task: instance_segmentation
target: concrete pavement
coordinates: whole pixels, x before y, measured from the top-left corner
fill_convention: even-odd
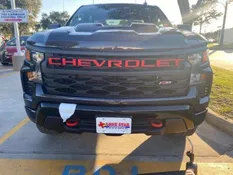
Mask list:
[[[29,175],[35,174],[42,175],[49,174],[53,175],[58,174],[67,175],[72,173],[77,175],[84,169],[87,175],[97,171],[101,167],[108,165],[107,169],[113,169],[119,174],[131,174],[136,171],[143,173],[184,169],[186,160],[185,152],[191,147],[184,137],[161,136],[129,135],[118,137],[111,137],[103,135],[91,134],[73,135],[67,133],[55,136],[49,136],[41,134],[37,129],[34,124],[27,119],[23,106],[22,91],[18,72],[11,72],[0,76],[0,116],[1,120],[0,125],[0,175],[12,175],[10,174]],[[204,174],[231,174],[233,171],[233,138],[204,122],[198,129],[195,135],[189,138],[193,141],[196,157],[196,161],[199,165],[199,173]]]
[[[211,65],[212,65],[222,68],[233,71],[233,50],[227,50],[223,51],[211,50],[210,53],[210,61]]]

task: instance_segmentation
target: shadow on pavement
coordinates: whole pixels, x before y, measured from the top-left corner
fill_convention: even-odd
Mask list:
[[[181,168],[184,153],[185,149],[186,141],[185,137],[181,136],[152,136],[144,142],[134,150],[125,157],[120,163],[116,164],[111,164],[105,165],[105,166],[101,168],[104,169],[104,167],[112,167],[115,171],[116,169],[116,174],[130,174],[135,175],[139,173],[139,174],[170,171],[179,171]],[[131,168],[131,172],[124,172],[125,168],[123,167],[127,166],[129,160],[131,162],[133,157],[136,165]]]
[[[233,137],[223,132],[222,132],[216,128],[213,127],[209,124],[205,122],[203,123],[205,124],[200,125],[197,130],[196,132],[197,136],[198,136],[215,151],[219,154],[219,156],[227,154],[229,150],[231,150],[233,147]],[[233,157],[232,155],[228,155],[229,157]]]
[[[66,161],[75,161],[71,164],[67,164],[63,169],[61,173],[63,175],[85,175],[89,173],[92,174],[93,170],[95,170],[95,165],[97,157],[96,148],[97,146],[98,136],[97,134],[85,133],[80,135],[74,134],[63,133],[56,136],[53,136],[45,135],[38,141],[45,144],[39,144],[43,147],[42,148],[40,147],[38,151],[42,150],[43,154],[51,154],[51,155],[50,159]],[[39,154],[37,153],[35,149],[35,153]],[[59,155],[58,157],[56,156]]]
[[[188,150],[189,144],[186,143],[186,137],[170,136],[152,136],[146,140],[142,143],[135,149],[128,154],[120,163],[114,164],[108,164],[101,168],[102,170],[107,167],[111,167],[115,170],[119,170],[115,174],[130,174],[134,175],[138,173],[140,174],[145,173],[150,173],[170,171],[178,171],[184,168],[182,163],[186,163],[187,157],[183,157]],[[190,139],[192,140],[194,147],[194,151],[197,162],[204,161],[203,157],[212,157],[211,162],[216,161],[222,155],[227,155],[232,158],[233,152],[233,138],[230,136],[214,128],[210,125],[205,122],[199,126],[196,132]],[[127,166],[128,162],[132,160],[132,158],[136,158],[135,167],[131,168],[131,172],[119,171],[125,169],[124,167]],[[223,163],[228,163],[227,161]],[[208,162],[208,160],[205,161]]]
[[[38,139],[38,143],[33,142],[34,146],[40,143],[45,143],[39,145],[43,146],[37,150],[42,150],[43,154],[52,154],[65,155],[58,159],[65,160],[75,160],[74,164],[67,164],[64,169],[62,175],[79,174],[83,167],[85,167],[84,171],[88,174],[98,175],[101,174],[118,175],[125,174],[135,175],[138,173],[146,173],[170,171],[175,171],[180,170],[182,163],[186,142],[185,137],[175,136],[154,136],[148,137],[141,135],[108,136],[93,134],[85,134],[80,135],[72,134],[63,134],[59,136],[45,136]],[[107,164],[105,163],[100,165],[101,160],[99,157],[107,154],[108,158],[101,159],[102,161],[107,162],[115,161],[114,157],[123,157],[117,164]],[[83,154],[83,159],[82,164],[79,163]],[[38,153],[35,149],[34,153]],[[88,159],[84,157],[88,155]]]

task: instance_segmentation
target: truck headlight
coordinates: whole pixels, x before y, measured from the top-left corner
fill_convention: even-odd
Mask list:
[[[31,51],[27,49],[25,51],[25,56],[26,60],[31,61],[33,61],[39,64],[44,58],[44,53],[39,52],[35,51]]]
[[[208,63],[209,61],[209,52],[207,49],[207,51],[199,53],[193,54],[188,56],[188,61],[194,66],[198,65],[200,66],[201,64]],[[205,81],[206,74],[205,76],[205,74],[201,74],[197,72],[198,73],[193,73],[195,72],[194,70],[191,74],[190,79],[190,85],[200,84],[198,83]],[[194,67],[193,67],[194,69],[196,68]]]
[[[188,57],[188,61],[193,65],[195,65],[200,64],[202,59],[202,55],[200,53],[196,53],[196,54],[189,55]]]
[[[32,53],[31,51],[31,56],[32,60],[38,63],[39,64],[44,58],[44,53],[37,52],[33,51]]]
[[[199,65],[203,63],[209,62],[209,52],[207,49],[207,51],[199,53],[196,53],[188,56],[188,61],[193,65]]]
[[[41,82],[42,80],[40,66],[41,61],[43,61],[44,57],[44,53],[39,52],[35,51],[30,51],[26,49],[25,53],[25,57],[28,61],[32,62],[35,66],[34,67],[35,69],[33,71],[29,72],[27,72],[27,76],[30,81],[37,81]]]

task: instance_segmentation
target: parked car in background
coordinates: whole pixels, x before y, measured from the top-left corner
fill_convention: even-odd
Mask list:
[[[209,43],[216,43],[217,42],[216,39],[210,38],[208,40]]]
[[[17,53],[16,44],[16,38],[13,38],[10,40],[5,44],[4,43],[1,50],[0,48],[0,61],[2,65],[9,65],[7,64],[12,63],[12,56],[13,56],[16,51]],[[30,37],[28,36],[21,36],[20,39],[21,50],[25,50],[25,48],[26,40]]]

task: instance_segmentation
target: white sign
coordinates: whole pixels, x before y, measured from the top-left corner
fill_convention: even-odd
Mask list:
[[[97,117],[96,120],[96,131],[97,133],[112,134],[130,134],[132,130],[132,119],[130,118],[124,118],[106,117]]]
[[[23,9],[9,9],[7,10],[0,10],[0,23],[10,23],[14,22],[23,23],[28,23],[28,11]]]

